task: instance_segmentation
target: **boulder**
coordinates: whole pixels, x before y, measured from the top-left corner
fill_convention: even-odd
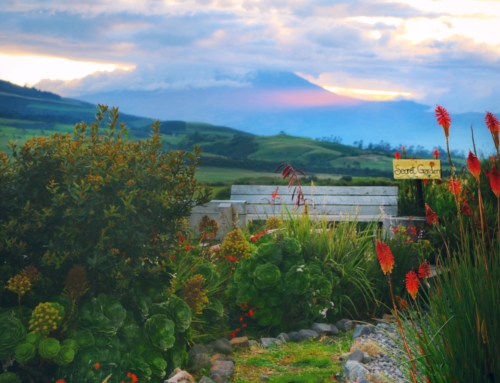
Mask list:
[[[221,338],[211,343],[211,347],[212,347],[214,351],[225,355],[229,355],[232,351],[230,341],[224,338]]]
[[[370,325],[357,325],[354,330],[353,336],[353,340],[363,335],[368,335],[374,333],[375,333],[375,327]]]
[[[311,339],[317,339],[319,338],[319,334],[315,331],[308,329],[303,329],[299,331],[299,335],[300,335],[302,341],[307,341]]]
[[[234,338],[229,341],[232,350],[233,349],[248,349],[249,347],[249,341],[247,337],[246,336],[244,337],[238,337]]]
[[[181,371],[176,374],[168,379],[163,382],[165,383],[196,383],[195,379],[187,372],[185,371]]]
[[[347,319],[341,319],[335,323],[336,328],[341,331],[346,332],[350,330],[353,326],[353,322],[351,320]]]
[[[366,375],[369,371],[360,363],[356,361],[350,360],[346,362],[345,367],[344,373],[349,379],[353,381],[357,379],[365,379]]]
[[[215,382],[215,375],[217,375],[221,378],[224,383],[227,383],[233,377],[235,369],[234,363],[232,361],[220,360],[214,360],[210,372],[210,376]]]
[[[276,338],[261,338],[260,341],[261,345],[263,348],[267,348],[273,344],[277,344],[278,345],[282,344],[282,342]]]
[[[364,359],[364,353],[360,350],[356,350],[347,356],[346,360],[349,361],[358,361],[356,362],[362,363]]]
[[[298,342],[302,341],[301,335],[297,332],[290,332],[288,335],[290,343],[291,342]]]

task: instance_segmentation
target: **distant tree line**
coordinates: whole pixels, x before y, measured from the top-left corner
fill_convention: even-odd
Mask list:
[[[356,141],[351,145],[359,149],[380,152],[392,157],[397,150],[403,155],[403,145],[393,146],[388,142],[383,140],[376,144],[371,143],[364,145],[363,139],[359,141]],[[440,146],[438,146],[432,149],[428,149],[421,145],[411,145],[405,147],[406,154],[407,158],[422,158],[426,159],[434,157],[434,150],[438,150],[441,158],[446,158],[447,154],[446,150]],[[459,158],[465,158],[467,154],[462,150],[451,150],[450,152],[452,157]]]

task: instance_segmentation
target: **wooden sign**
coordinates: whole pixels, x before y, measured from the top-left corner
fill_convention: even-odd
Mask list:
[[[441,167],[440,160],[415,160],[401,159],[399,160],[393,160],[393,170],[395,179],[441,179]]]

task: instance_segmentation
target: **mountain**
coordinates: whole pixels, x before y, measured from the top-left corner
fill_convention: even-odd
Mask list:
[[[0,125],[23,129],[35,129],[52,130],[58,125],[69,125],[73,126],[75,123],[83,121],[89,123],[94,122],[96,110],[96,105],[86,102],[62,97],[53,93],[41,91],[35,88],[21,87],[6,81],[0,80]],[[138,117],[122,113],[120,113],[122,122],[126,122],[131,128],[141,128],[148,124],[151,124],[154,120],[150,118]]]
[[[127,90],[85,95],[76,98],[84,101],[119,106],[123,112],[166,120],[201,121],[216,125],[230,126],[236,129],[259,135],[271,135],[285,132],[290,135],[315,138],[322,137],[340,137],[345,144],[362,141],[366,144],[384,141],[394,145],[420,145],[429,148],[446,145],[444,136],[434,117],[433,107],[406,100],[368,102],[332,93],[292,73],[259,71],[249,74],[244,80],[241,87],[218,87],[198,89],[139,91]],[[454,114],[450,135],[450,147],[458,151],[472,149],[470,126],[475,126],[475,139],[478,150],[488,153],[493,149],[490,136],[484,124],[484,115],[477,113]]]

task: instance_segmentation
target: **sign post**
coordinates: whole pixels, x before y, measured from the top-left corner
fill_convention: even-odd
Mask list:
[[[395,159],[393,162],[394,179],[412,179],[416,180],[416,201],[419,209],[422,213],[425,212],[422,179],[441,179],[441,165],[440,160],[427,160]]]

